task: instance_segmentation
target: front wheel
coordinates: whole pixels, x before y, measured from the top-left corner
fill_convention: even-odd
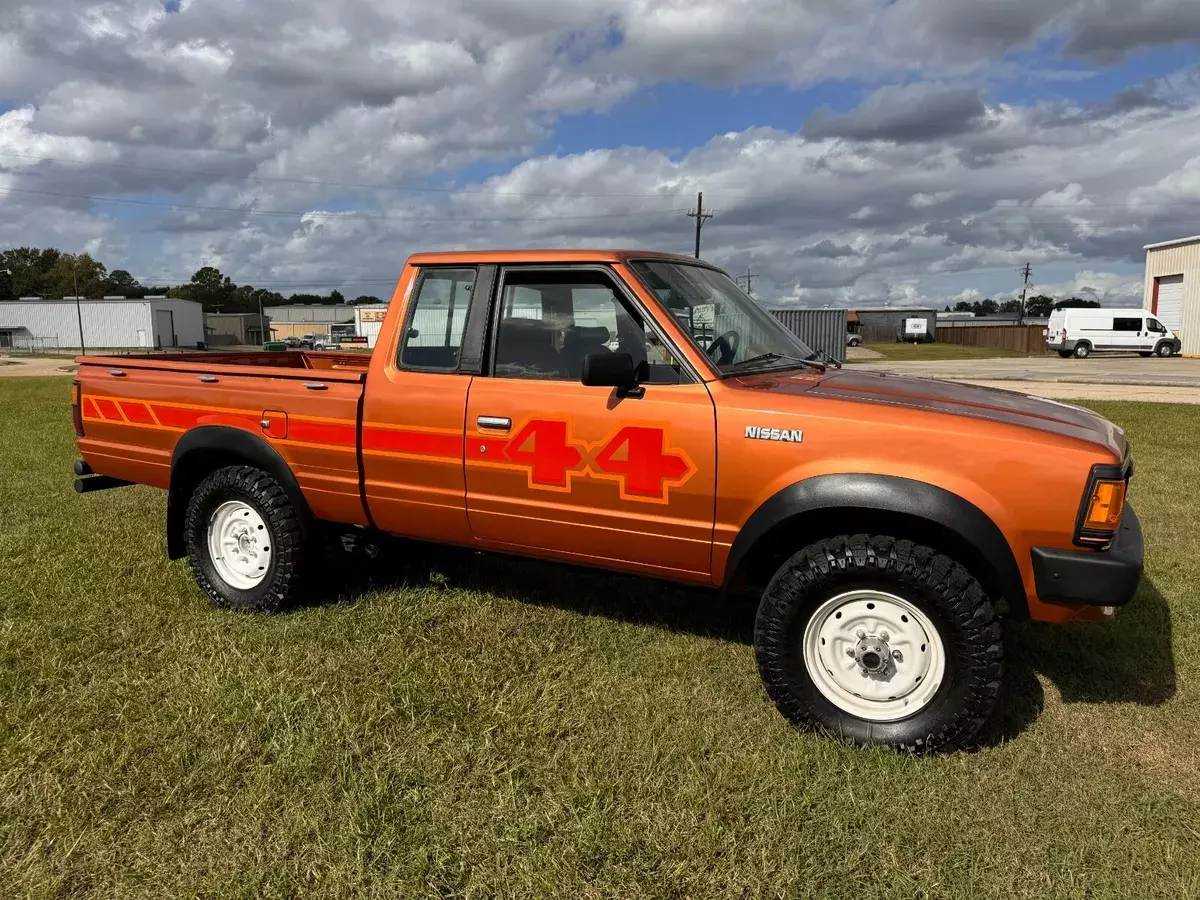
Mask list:
[[[966,746],[993,712],[999,697],[1002,667],[1002,639],[994,608],[973,576],[960,564],[931,548],[885,536],[854,535],[831,538],[807,546],[781,565],[764,593],[755,624],[756,660],[766,691],[784,716],[796,726],[828,730],[859,743],[882,744],[907,752],[946,751]]]
[[[270,474],[249,466],[229,466],[212,473],[199,484],[190,499],[185,524],[185,536],[191,567],[197,584],[216,607],[241,611],[275,612],[290,604],[297,597],[304,539],[299,517],[285,490]]]
[[[1164,342],[1159,344],[1155,351],[1160,358],[1168,358],[1173,355],[1174,347],[1170,343]]]

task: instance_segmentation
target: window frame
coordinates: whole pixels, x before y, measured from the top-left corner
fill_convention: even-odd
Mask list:
[[[495,281],[496,265],[453,263],[419,266],[407,299],[405,313],[396,345],[395,365],[398,371],[451,375],[462,374],[478,374],[482,364],[487,306]],[[466,306],[466,313],[460,345],[454,367],[414,365],[404,361],[404,353],[417,309],[421,290],[427,277],[434,273],[452,270],[473,270],[475,276]],[[453,304],[448,311],[448,328],[452,324],[454,308]]]
[[[1144,330],[1145,320],[1141,318],[1129,316],[1113,316],[1112,332],[1122,334],[1139,333]],[[1128,323],[1135,323],[1137,327],[1129,327]],[[1125,327],[1118,327],[1118,323],[1124,323]]]
[[[642,319],[644,329],[648,329],[669,351],[680,364],[680,386],[704,381],[688,358],[665,333],[655,317],[636,296],[612,266],[603,264],[567,264],[514,264],[501,266],[495,284],[489,310],[487,333],[488,342],[484,355],[487,364],[481,374],[494,378],[506,378],[495,374],[499,326],[503,316],[501,307],[510,275],[549,274],[555,275],[576,273],[601,276],[611,284],[615,298]],[[538,379],[541,384],[581,384],[580,378],[567,379]],[[662,384],[644,383],[648,387],[672,387],[676,384]]]

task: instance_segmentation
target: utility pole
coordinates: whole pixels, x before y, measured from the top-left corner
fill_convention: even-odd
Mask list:
[[[83,327],[77,275],[78,256],[76,255],[73,260],[73,276],[75,300],[80,337],[80,355],[85,356],[86,352]]]
[[[699,259],[700,253],[701,230],[705,221],[713,216],[712,211],[704,212],[702,201],[703,193],[698,191],[696,209],[688,211],[687,216],[695,220],[695,258]]]
[[[258,309],[259,319],[258,328],[260,336],[260,341],[265,344],[270,338],[263,320],[262,294],[260,289],[258,293]]]
[[[1021,272],[1024,278],[1024,282],[1021,296],[1018,325],[1023,325],[1024,321],[1026,296],[1031,277],[1031,265],[1027,262]]]
[[[753,277],[758,277],[758,273],[752,273],[751,268],[748,266],[745,276],[741,276],[738,279],[739,286],[742,277],[744,277],[746,281],[746,285],[745,290],[748,295],[753,296],[752,281]]]

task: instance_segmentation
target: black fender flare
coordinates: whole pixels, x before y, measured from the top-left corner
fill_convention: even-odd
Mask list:
[[[184,528],[189,500],[197,485],[216,469],[231,465],[250,465],[265,471],[280,483],[297,511],[302,530],[307,534],[313,520],[311,511],[290,466],[268,442],[257,435],[241,429],[223,425],[206,425],[189,430],[177,442],[172,454],[167,510],[167,539],[168,559],[178,559],[187,555]]]
[[[862,521],[853,531],[870,531],[869,516],[873,512],[927,523],[934,531],[953,538],[954,549],[967,552],[972,558],[959,561],[983,572],[975,572],[995,601],[1003,597],[1013,618],[1029,617],[1025,586],[1011,546],[1001,530],[989,516],[971,502],[943,488],[913,479],[879,474],[831,474],[807,478],[782,489],[760,505],[742,527],[732,545],[723,580],[727,588],[739,574],[755,546],[779,528],[794,522],[818,533],[824,520],[839,525]],[[825,536],[845,532],[836,529]]]

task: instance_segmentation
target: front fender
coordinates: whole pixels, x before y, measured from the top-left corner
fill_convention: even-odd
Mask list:
[[[861,514],[862,530],[868,530],[872,511],[920,520],[956,537],[955,543],[973,550],[976,564],[986,564],[988,571],[980,573],[1007,602],[1013,615],[1022,616],[1028,613],[1025,586],[1011,547],[999,526],[979,507],[951,491],[920,481],[892,475],[842,473],[821,475],[800,480],[780,490],[763,502],[745,522],[732,544],[722,580],[727,587],[738,576],[755,546],[781,527],[804,520],[811,525],[823,517],[845,521],[848,513]]]

